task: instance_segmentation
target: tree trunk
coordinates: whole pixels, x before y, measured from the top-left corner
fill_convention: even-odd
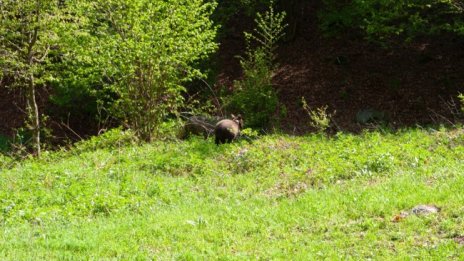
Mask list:
[[[40,132],[40,120],[38,107],[36,99],[36,88],[35,84],[34,73],[32,69],[34,64],[34,53],[33,49],[36,44],[38,39],[39,28],[37,25],[30,36],[27,53],[27,60],[29,68],[28,86],[26,92],[27,108],[28,118],[30,126],[32,133],[33,153],[39,158],[41,153]],[[36,19],[35,17],[36,23],[39,23],[40,15],[39,2],[37,2]]]
[[[26,93],[28,115],[31,127],[32,132],[33,146],[34,153],[39,157],[41,152],[40,131],[40,120],[38,107],[36,99],[34,79],[34,75],[29,75],[29,82],[28,89]]]

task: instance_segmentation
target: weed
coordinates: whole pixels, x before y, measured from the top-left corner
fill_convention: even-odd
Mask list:
[[[327,105],[322,107],[317,108],[314,110],[310,108],[309,107],[304,97],[303,96],[301,101],[303,108],[307,113],[311,121],[310,123],[311,127],[312,127],[316,129],[318,133],[324,133],[330,127],[332,118],[334,116],[335,112],[331,114],[327,112],[328,107]]]

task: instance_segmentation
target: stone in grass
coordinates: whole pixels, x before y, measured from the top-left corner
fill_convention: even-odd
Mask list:
[[[412,213],[418,215],[426,215],[434,213],[438,213],[441,209],[438,207],[434,205],[418,205],[412,209]]]
[[[394,216],[392,220],[392,222],[400,222],[411,214],[420,215],[426,215],[434,213],[438,213],[441,209],[438,207],[434,205],[419,205],[415,207],[409,212],[407,211],[403,211],[399,214]]]

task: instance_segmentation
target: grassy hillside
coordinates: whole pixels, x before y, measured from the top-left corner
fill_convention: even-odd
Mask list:
[[[251,143],[243,142],[216,147],[211,140],[192,139],[186,142],[160,142],[138,146],[130,143],[130,136],[112,132],[105,136],[80,144],[73,150],[46,154],[43,158],[14,163],[8,157],[0,157],[0,225],[2,232],[0,239],[0,259],[16,260],[33,259],[90,259],[105,258],[128,259],[178,259],[182,260],[213,259],[273,259],[368,258],[383,259],[417,257],[441,260],[447,258],[464,259],[464,252],[458,240],[464,233],[464,132],[460,130],[409,130],[394,134],[373,132],[358,136],[343,134],[328,138],[315,135],[302,137],[274,136],[263,137]],[[418,204],[434,204],[442,208],[441,212],[423,216],[411,215],[392,222],[403,211],[409,211]]]

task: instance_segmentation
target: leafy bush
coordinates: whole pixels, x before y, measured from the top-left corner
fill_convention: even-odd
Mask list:
[[[105,79],[101,77],[106,73],[98,68],[93,68],[91,64],[76,61],[74,54],[50,66],[52,70],[56,71],[56,80],[50,85],[53,89],[53,93],[51,93],[50,100],[53,105],[48,114],[55,119],[61,120],[65,122],[76,120],[83,120],[91,126],[97,124],[102,128],[108,128],[108,122],[111,117],[110,113],[108,109],[117,99],[117,94],[104,86]]]
[[[238,111],[244,114],[246,126],[253,128],[263,128],[268,126],[272,116],[276,111],[278,104],[278,97],[272,85],[272,72],[264,53],[260,48],[252,53],[250,53],[248,59],[242,59],[241,64],[244,71],[243,79],[235,82],[236,91],[230,99],[228,107],[233,110]]]
[[[177,113],[183,102],[184,83],[203,75],[200,71],[194,67],[195,63],[205,58],[216,49],[217,45],[214,41],[216,30],[209,18],[215,6],[215,3],[205,3],[201,0],[163,1],[135,0],[107,0],[92,1],[79,1],[76,9],[86,16],[87,24],[81,25],[83,33],[76,40],[75,49],[76,59],[84,64],[90,64],[92,72],[103,72],[102,82],[109,92],[115,94],[115,101],[108,108],[113,116],[124,119],[129,127],[135,131],[138,136],[145,140],[151,140],[162,121]]]
[[[275,52],[278,40],[284,36],[283,32],[286,26],[283,22],[286,13],[275,13],[271,2],[269,9],[262,15],[258,13],[255,21],[257,26],[253,34],[249,33],[245,33],[247,44],[247,49],[246,56],[241,58],[240,63],[244,74],[242,79],[235,82],[236,92],[230,97],[228,106],[233,110],[238,111],[244,114],[246,125],[253,128],[265,128],[269,126],[272,118],[276,111],[279,105],[277,94],[272,84],[272,77],[274,72],[275,66],[274,62],[275,58]],[[258,47],[251,49],[251,43],[252,39],[258,43]]]

